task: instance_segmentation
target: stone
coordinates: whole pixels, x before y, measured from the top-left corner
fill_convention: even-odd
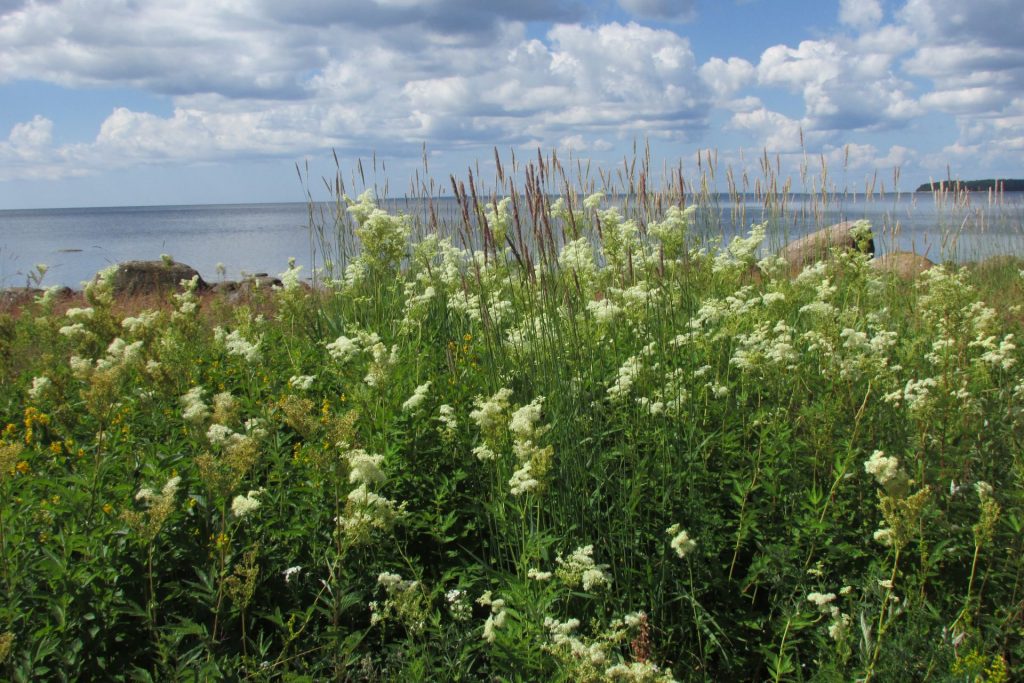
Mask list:
[[[809,234],[786,245],[778,254],[788,263],[790,275],[798,274],[807,266],[821,260],[829,258],[832,249],[860,250],[861,246],[853,236],[853,229],[858,223],[854,221],[847,221],[830,226]],[[869,237],[863,248],[865,253],[873,255],[874,250],[873,238]]]
[[[113,279],[113,291],[116,296],[127,296],[162,293],[181,289],[181,281],[198,277],[197,291],[203,291],[209,288],[195,269],[185,264],[169,261],[158,260],[156,261],[129,261],[118,264]]]
[[[892,274],[903,280],[911,280],[936,265],[926,257],[912,252],[899,251],[885,254],[870,261],[871,267],[880,272]]]

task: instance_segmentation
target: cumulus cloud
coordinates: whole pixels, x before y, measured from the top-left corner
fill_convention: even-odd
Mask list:
[[[812,130],[877,130],[898,126],[920,114],[922,110],[913,95],[911,83],[894,75],[891,69],[894,53],[869,51],[855,43],[844,43],[834,40],[804,40],[795,48],[778,44],[764,51],[756,69],[759,84],[780,86],[802,95],[806,109],[807,129]]]
[[[920,47],[903,65],[909,73],[931,80],[934,90],[921,98],[922,104],[929,109],[955,115],[960,131],[959,140],[945,149],[950,155],[980,154],[992,159],[1009,156],[1018,165],[1019,157],[1012,157],[1022,146],[1024,139],[1024,118],[1021,94],[1024,90],[1024,15],[1018,0],[987,0],[963,4],[952,0],[909,0],[899,14],[901,20],[920,35]]]
[[[387,41],[367,40],[330,59],[302,84],[301,97],[284,98],[272,94],[241,96],[234,93],[200,92],[174,97],[174,111],[169,117],[118,106],[104,121],[94,141],[55,150],[83,168],[106,168],[144,163],[211,161],[249,156],[292,156],[333,147],[343,150],[373,148],[384,154],[415,152],[425,140],[436,147],[453,149],[477,145],[518,144],[530,141],[596,151],[610,149],[608,140],[643,134],[681,139],[706,127],[713,94],[699,74],[689,42],[676,33],[637,25],[614,23],[591,27],[569,24],[553,26],[543,40],[526,38],[522,25],[506,24],[488,46],[436,43],[428,56]],[[17,133],[22,139],[43,132],[25,128]]]
[[[839,18],[842,23],[858,29],[867,29],[876,26],[882,19],[883,13],[879,0],[840,0],[839,13]]]
[[[730,57],[727,61],[717,57],[713,57],[699,68],[699,74],[703,82],[712,90],[716,98],[716,104],[730,108],[735,108],[731,102],[731,98],[742,89],[755,81],[757,72],[751,63],[741,58]],[[741,103],[740,108],[744,108]]]

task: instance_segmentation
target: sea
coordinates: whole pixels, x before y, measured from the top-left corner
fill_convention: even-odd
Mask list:
[[[334,206],[299,203],[257,203],[252,204],[71,208],[0,211],[0,288],[61,285],[77,289],[104,267],[128,260],[155,260],[166,254],[195,268],[208,283],[262,273],[274,275],[285,271],[292,257],[307,277],[327,259],[337,260],[337,244],[352,244],[351,221],[336,222]],[[914,251],[936,261],[970,261],[1000,254],[1024,256],[1024,193],[1004,193],[995,197],[981,193],[946,201],[927,193],[907,193],[840,195],[824,199],[817,195],[791,195],[783,207],[753,196],[712,195],[698,207],[693,231],[710,245],[746,232],[753,223],[768,221],[770,249],[819,227],[841,221],[866,219],[872,223],[877,254],[900,250]],[[384,209],[409,215],[419,235],[432,230],[451,235],[459,247],[463,213],[454,198],[432,199],[432,219],[424,199],[386,200]],[[38,263],[46,266],[46,273],[38,283]],[[628,197],[623,211],[630,216],[630,210]]]

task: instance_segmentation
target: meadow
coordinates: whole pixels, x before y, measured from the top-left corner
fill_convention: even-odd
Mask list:
[[[721,244],[694,229],[695,196],[679,181],[654,190],[627,170],[620,192],[603,173],[597,187],[570,183],[555,161],[540,159],[507,176],[498,163],[496,192],[452,180],[464,220],[446,229],[378,208],[372,189],[350,199],[340,178],[330,184],[334,213],[310,210],[310,236],[320,260],[310,288],[296,266],[241,303],[200,295],[194,282],[150,307],[128,306],[113,295],[111,270],[86,286],[83,304],[67,308],[50,293],[0,320],[0,676],[5,680],[498,681],[1007,681],[1024,677],[1024,368],[1018,343],[1024,312],[1024,262],[1009,257],[970,267],[944,263],[908,282],[873,269],[868,254],[851,249],[791,273],[763,223]]]

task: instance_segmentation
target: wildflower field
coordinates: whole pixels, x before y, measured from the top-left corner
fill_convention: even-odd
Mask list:
[[[128,310],[112,295],[110,271],[85,287],[86,304],[65,310],[48,295],[0,321],[0,677],[4,680],[507,681],[1007,681],[1024,677],[1024,365],[1018,345],[1024,299],[1024,266],[1010,258],[988,268],[941,265],[908,282],[877,272],[864,252],[837,253],[795,273],[766,246],[763,225],[719,247],[695,232],[682,196],[641,192],[619,198],[566,190],[556,199],[528,172],[525,187],[485,200],[464,194],[465,223],[446,234],[377,207],[372,192],[338,200],[338,225],[352,220],[358,245],[343,265],[328,247],[333,228],[319,232],[323,265],[311,290],[294,267],[242,305],[197,294],[194,281],[153,309]]]

